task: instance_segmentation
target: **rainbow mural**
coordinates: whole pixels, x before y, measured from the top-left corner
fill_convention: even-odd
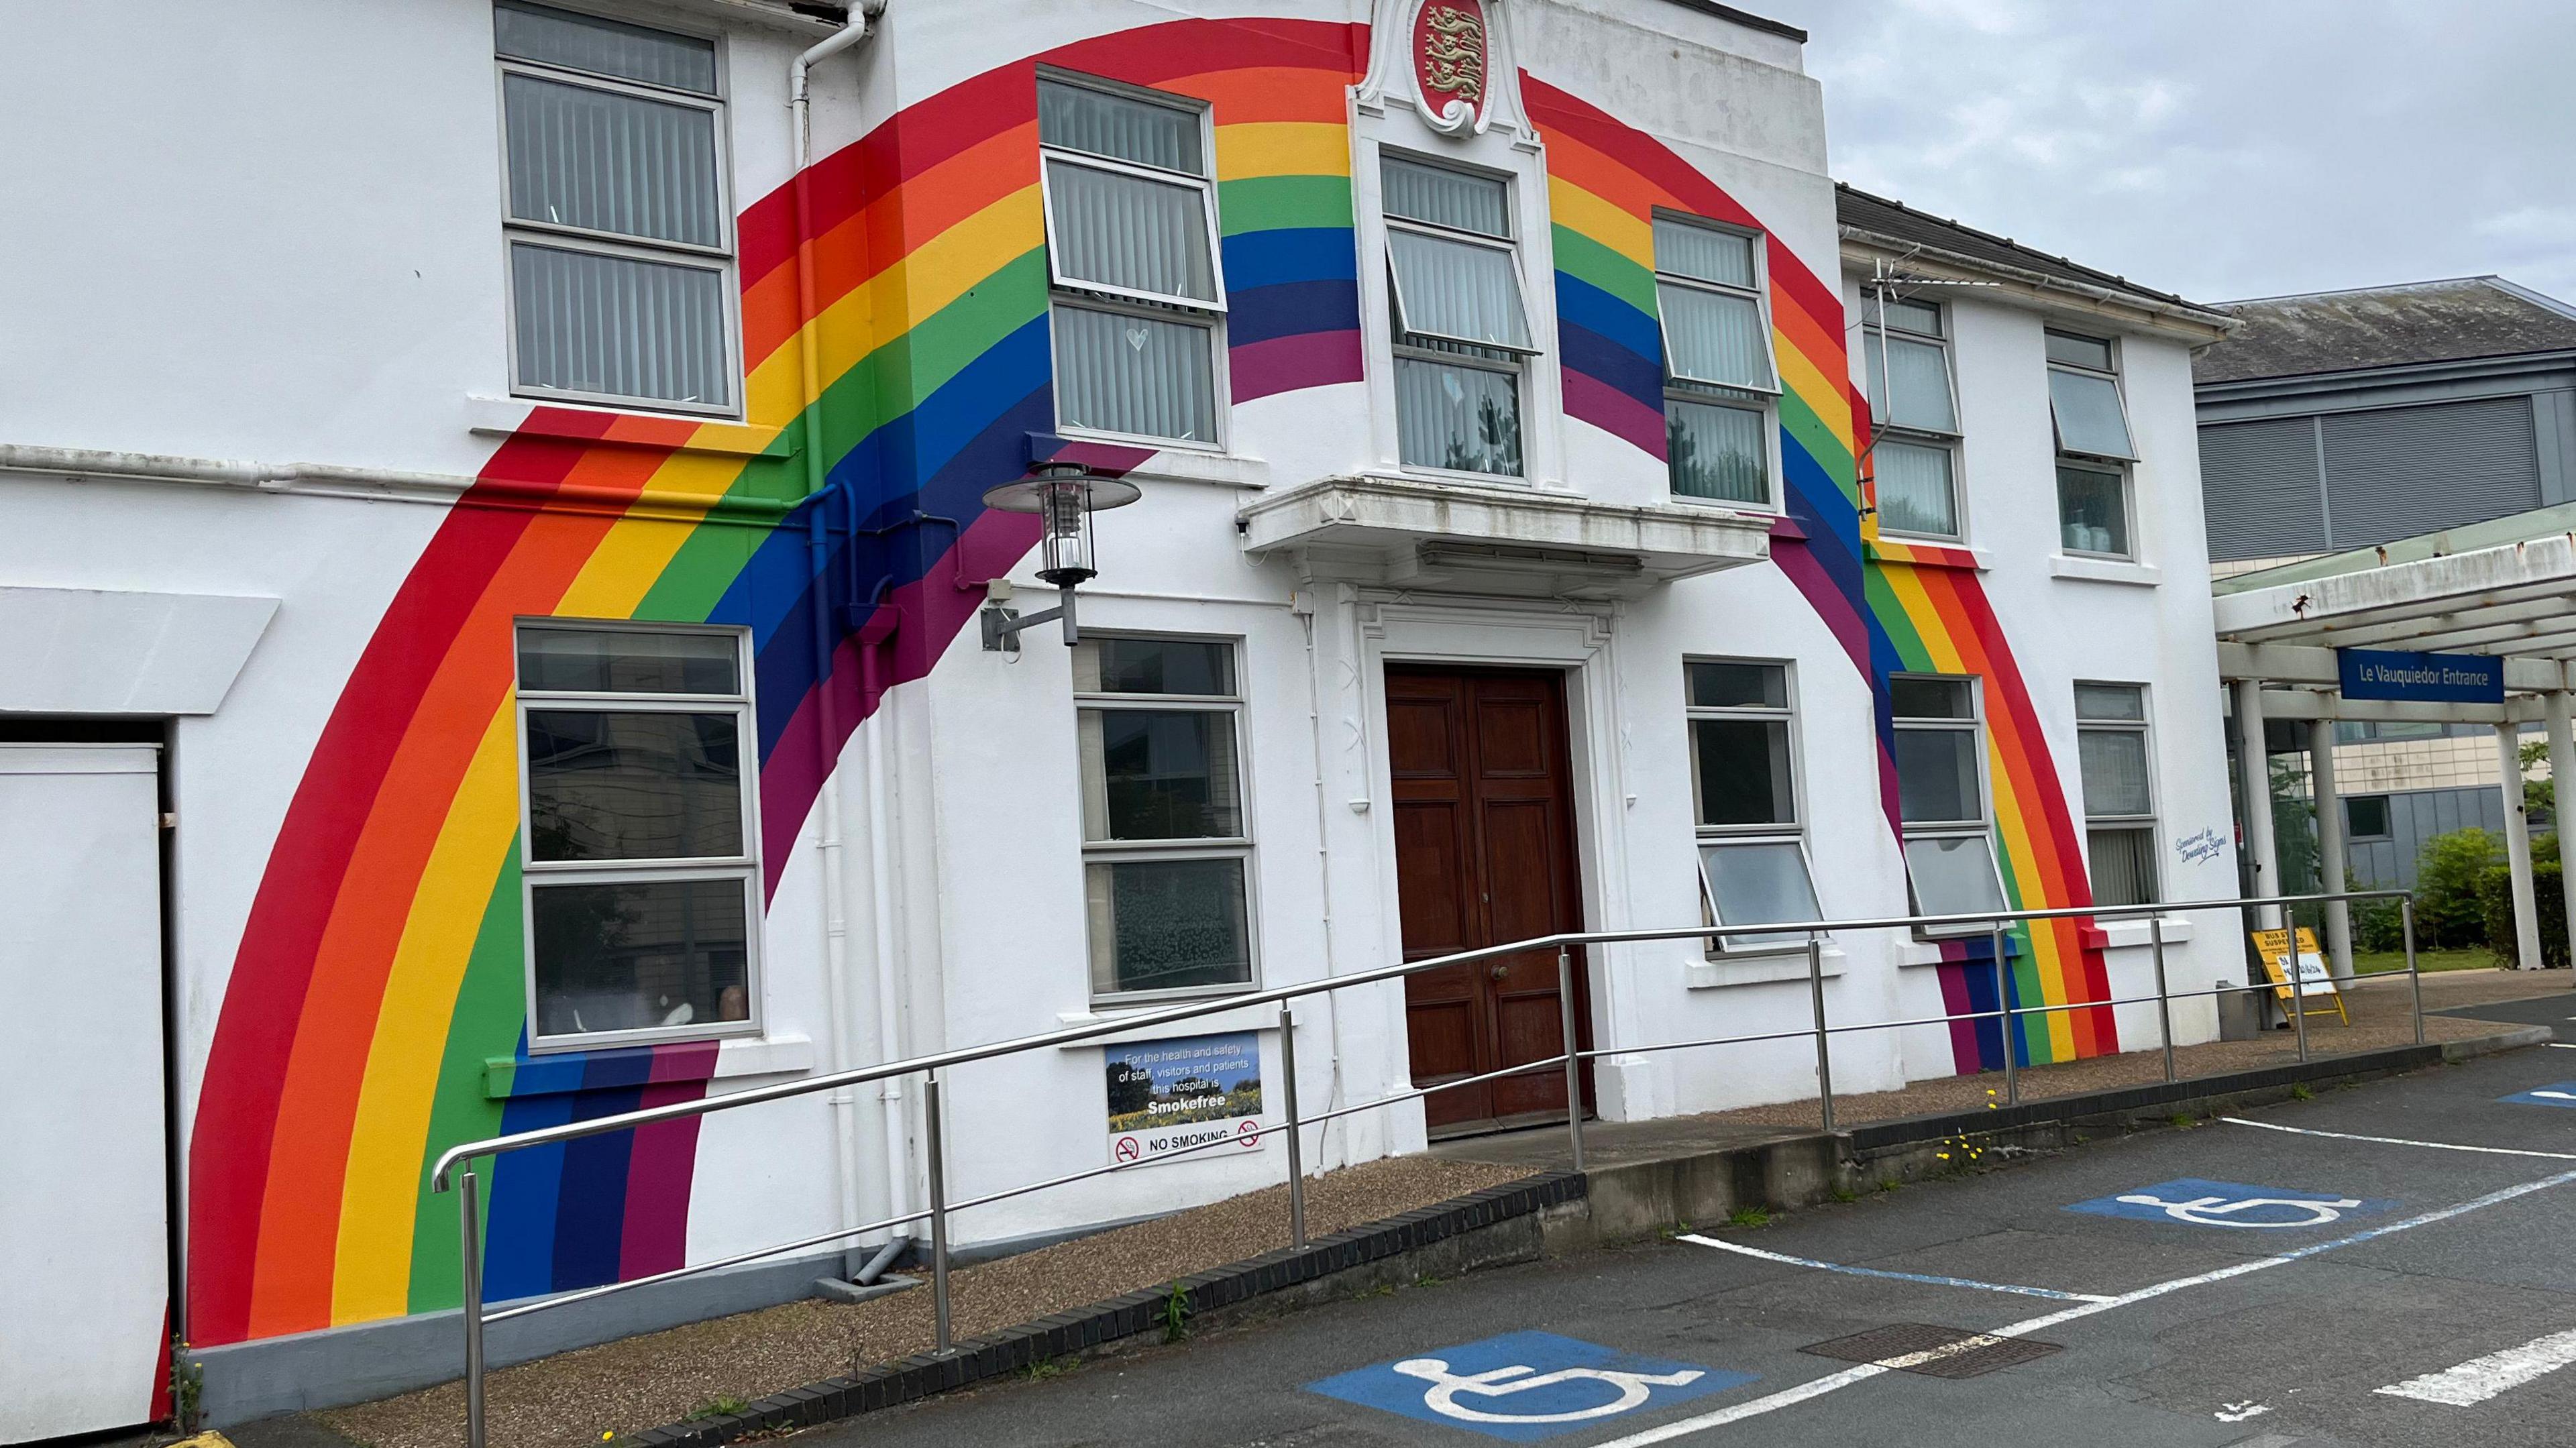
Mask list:
[[[1097,37],[1000,66],[909,108],[748,208],[738,222],[749,424],[697,423],[540,408],[497,451],[410,570],[346,683],[295,791],[245,927],[210,1051],[189,1150],[190,1339],[204,1347],[456,1305],[452,1198],[429,1196],[426,1165],[453,1142],[703,1094],[716,1048],[690,1045],[531,1057],[525,1049],[513,694],[512,621],[531,614],[746,625],[754,637],[764,857],[772,892],[833,759],[888,686],[925,675],[979,603],[982,585],[1033,545],[1033,519],[981,510],[982,489],[1066,448],[1054,438],[1035,120],[1035,66],[1044,63],[1196,97],[1211,105],[1236,401],[1361,377],[1345,94],[1365,68],[1366,27],[1290,20],[1187,20]],[[693,1125],[677,1123],[509,1157],[489,1189],[487,1291],[494,1300],[660,1271],[681,1263],[696,1142]],[[1108,469],[1132,466],[1144,453],[1089,446],[1080,455]],[[819,450],[827,486],[806,489],[807,448]],[[802,376],[806,338],[821,364]]]
[[[2091,904],[2081,842],[2020,672],[1966,550],[1901,545],[1865,537],[1856,456],[1864,449],[1867,410],[1853,397],[1839,294],[1719,187],[1659,141],[1524,72],[1523,101],[1546,143],[1566,413],[1665,459],[1661,340],[1655,301],[1651,215],[1659,208],[1764,231],[1780,396],[1785,518],[1773,535],[1773,559],[1809,601],[1875,690],[1882,802],[1892,830],[1899,819],[1887,679],[1911,670],[1983,677],[1998,858],[2008,899],[2027,909]],[[2100,934],[2088,921],[2068,918],[2010,931],[2002,988],[2016,1006],[2107,998]],[[2109,1010],[2097,1008],[2021,1018],[2015,1059],[2027,1063],[2103,1053],[2118,1048]],[[1940,975],[1947,1011],[1996,1010],[1998,977],[1990,941],[1946,941]],[[2000,1067],[2004,1042],[1998,1021],[1953,1026],[1953,1053],[1961,1071]]]

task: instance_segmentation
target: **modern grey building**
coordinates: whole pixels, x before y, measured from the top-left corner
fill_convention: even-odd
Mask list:
[[[2197,357],[2194,369],[2210,558],[2220,577],[2323,554],[2372,547],[2576,499],[2576,307],[2493,275],[2229,303],[2241,328]],[[2468,826],[2501,829],[2497,756],[2487,729],[2476,725],[2347,722],[2338,726],[2337,765],[2346,813],[2347,862],[2353,875],[2371,883],[2411,884],[2420,844],[2432,835]],[[2300,741],[2277,729],[2276,749],[2295,751]]]

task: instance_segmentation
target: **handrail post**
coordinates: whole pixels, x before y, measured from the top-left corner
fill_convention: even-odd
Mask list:
[[[931,1227],[935,1351],[944,1354],[952,1349],[948,1227],[946,1203],[942,1085],[936,1070],[925,1074],[924,1103],[929,1222]]]
[[[2417,958],[2413,900],[2411,894],[2401,898],[2401,915],[2406,963],[2412,992],[2414,1021],[2414,1042],[2419,1046],[2426,1043],[2426,1030],[2420,974]]]
[[[1807,950],[1811,1000],[1811,1013],[1815,1041],[1821,1129],[1829,1134],[1835,1130],[1834,1108],[1821,969],[1821,937],[1812,929],[1808,934]]]
[[[479,1182],[469,1160],[458,1181],[462,1318],[465,1334],[465,1360],[467,1448],[484,1448],[486,1436],[483,1270],[480,1236]]]
[[[2177,1080],[2175,1052],[2172,1030],[2164,941],[2161,929],[2161,914],[2149,915],[2152,959],[2156,983],[2165,1082],[2172,1083]]]
[[[1585,1170],[1580,1083],[1581,1054],[1578,1047],[1576,995],[1570,948],[1560,944],[1558,955],[1562,1042],[1565,1059],[1565,1089],[1568,1100],[1568,1124],[1571,1167],[1578,1174]]]
[[[2293,907],[2285,912],[2289,937],[2287,964],[2298,1060],[2303,1063],[2309,1061],[2310,1051],[2304,1012],[2304,980],[2301,974],[2297,937],[2298,929]]]
[[[1307,1244],[1302,1163],[1302,1147],[1293,1013],[1290,1003],[1282,1001],[1279,1012],[1280,1054],[1284,1092],[1288,1177],[1288,1195],[1292,1244],[1301,1251]]]
[[[2016,1041],[2018,1021],[2012,1002],[2011,980],[2005,955],[2007,928],[1999,919],[1991,935],[1991,941],[2001,1026],[2003,1065],[2006,1081],[2007,1104],[2019,1104]]]

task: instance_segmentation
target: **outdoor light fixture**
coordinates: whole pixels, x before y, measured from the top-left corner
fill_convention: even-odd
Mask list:
[[[1017,650],[1019,633],[1039,623],[1061,619],[1063,639],[1069,647],[1079,641],[1075,602],[1076,586],[1098,576],[1092,514],[1138,501],[1141,491],[1126,481],[1098,476],[1080,462],[1048,461],[1033,466],[1028,477],[994,487],[982,496],[986,508],[1039,515],[1043,523],[1042,565],[1036,576],[1057,589],[1062,600],[1056,608],[1022,616],[998,604],[988,605],[980,614],[983,646],[987,651]]]

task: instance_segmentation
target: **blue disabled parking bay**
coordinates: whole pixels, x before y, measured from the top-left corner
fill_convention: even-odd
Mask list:
[[[1752,1382],[1755,1375],[1645,1357],[1549,1333],[1525,1330],[1442,1348],[1348,1372],[1307,1385],[1312,1391],[1347,1402],[1508,1441],[1533,1442],[1655,1413],[1660,1409]]]
[[[2290,1230],[2328,1227],[2351,1218],[2379,1215],[2398,1205],[2396,1199],[2364,1199],[2334,1193],[2198,1179],[2178,1179],[2068,1205],[2064,1210],[2095,1215],[2226,1229]]]
[[[2576,1107],[2576,1082],[2562,1082],[2535,1088],[2499,1098],[2501,1102],[2563,1108]]]

